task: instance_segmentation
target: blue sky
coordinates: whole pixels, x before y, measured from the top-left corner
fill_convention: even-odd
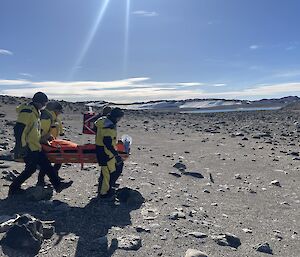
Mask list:
[[[41,90],[49,94],[51,98],[71,100],[100,100],[124,102],[166,99],[205,98],[254,99],[292,95],[300,95],[300,36],[298,27],[300,23],[300,2],[296,0],[174,0],[28,0],[0,0],[0,94],[31,96],[36,90]]]

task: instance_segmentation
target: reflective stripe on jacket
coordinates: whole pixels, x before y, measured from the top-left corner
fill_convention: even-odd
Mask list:
[[[17,111],[18,114],[17,121],[15,122],[25,125],[24,130],[22,130],[21,141],[21,146],[23,147],[28,146],[31,151],[41,151],[41,146],[40,141],[41,137],[40,128],[41,130],[40,117],[40,113],[31,103],[29,104],[23,104],[17,107],[16,111]]]
[[[110,138],[111,140],[111,144],[113,149],[115,149],[116,144],[117,132],[116,125],[110,120],[106,117],[101,117],[95,122],[95,126],[97,130],[95,142],[98,147],[100,160],[100,165],[104,165],[111,159],[115,156],[115,153],[108,149],[107,145],[104,142],[104,138]]]

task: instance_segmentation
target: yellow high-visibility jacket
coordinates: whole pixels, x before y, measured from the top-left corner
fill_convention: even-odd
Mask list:
[[[40,141],[41,137],[40,128],[41,130],[40,117],[40,111],[38,110],[30,103],[31,104],[23,104],[17,107],[16,110],[18,114],[17,120],[16,122],[16,126],[22,127],[21,129],[17,130],[14,131],[21,134],[20,135],[16,135],[16,138],[20,138],[20,147],[24,147],[28,146],[31,151],[41,151],[41,146]]]
[[[97,130],[95,141],[96,145],[99,146],[100,151],[99,156],[104,157],[100,159],[103,165],[109,160],[113,158],[117,153],[115,149],[117,136],[117,131],[116,124],[114,124],[111,120],[106,117],[101,117],[95,122],[95,126]]]
[[[56,115],[54,111],[50,111],[46,109],[41,112],[41,130],[42,136],[44,136],[48,134],[52,136],[52,137],[56,139],[59,135],[63,133],[63,128],[62,123],[58,116]]]

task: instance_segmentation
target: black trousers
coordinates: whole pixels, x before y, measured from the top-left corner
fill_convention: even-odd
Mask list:
[[[40,169],[38,177],[38,181],[40,182],[44,182],[46,174],[45,170],[43,170],[40,166]],[[54,164],[53,167],[53,171],[55,175],[55,176],[59,177],[58,174],[59,169],[61,168],[62,164]]]
[[[37,168],[37,165],[39,165],[41,169],[45,172],[48,177],[54,188],[57,188],[60,182],[59,181],[57,176],[56,176],[52,166],[44,152],[34,151],[29,151],[25,158],[24,156],[25,167],[24,171],[17,177],[14,180],[10,186],[11,189],[15,189],[20,188],[23,183],[36,172]]]

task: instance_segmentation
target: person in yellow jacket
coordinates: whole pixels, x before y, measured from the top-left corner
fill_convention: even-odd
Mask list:
[[[60,182],[58,178],[55,174],[52,166],[44,152],[42,152],[42,148],[40,142],[41,137],[40,128],[40,112],[45,106],[48,101],[48,96],[41,92],[37,92],[33,97],[31,103],[22,105],[17,108],[18,117],[14,129],[15,140],[16,140],[14,152],[16,159],[23,159],[25,163],[25,169],[19,176],[14,179],[9,188],[9,196],[22,193],[21,185],[36,171],[38,164],[43,169],[49,178],[56,192],[60,192],[65,189],[71,186],[72,182]]]
[[[114,108],[108,115],[100,118],[95,122],[96,132],[96,139],[95,137],[97,159],[100,167],[101,167],[101,173],[99,178],[98,195],[101,198],[106,198],[114,195],[114,191],[113,189],[116,185],[117,180],[121,174],[123,169],[123,162],[117,151],[115,149],[117,138],[117,124],[124,115],[124,112],[119,108]]]
[[[41,143],[46,144],[48,144],[48,142],[58,138],[58,136],[60,136],[64,135],[63,130],[63,128],[61,120],[58,116],[63,113],[63,108],[61,104],[59,102],[55,101],[50,101],[52,102],[48,102],[45,109],[41,111]],[[38,176],[38,180],[37,185],[44,186],[45,184],[45,175],[46,175],[45,171],[41,169]],[[62,165],[60,164],[56,164],[53,166],[55,174],[59,177],[60,181],[64,179],[58,176],[58,172]]]

